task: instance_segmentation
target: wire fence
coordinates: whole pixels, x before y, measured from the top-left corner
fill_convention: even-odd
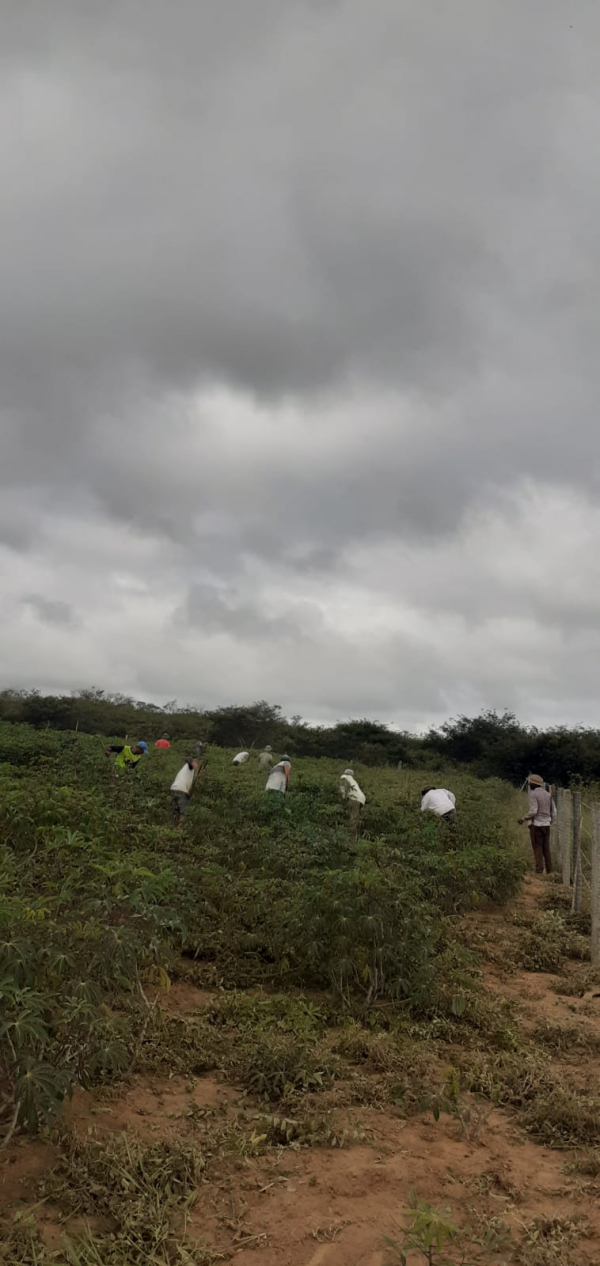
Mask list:
[[[581,913],[584,894],[589,901],[591,917],[591,961],[596,966],[600,966],[600,802],[584,800],[580,790],[559,788],[557,792],[557,820],[555,834],[555,844],[564,886],[572,889],[572,912]]]

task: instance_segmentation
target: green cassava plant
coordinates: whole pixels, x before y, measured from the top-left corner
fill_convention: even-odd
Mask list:
[[[388,1250],[388,1261],[403,1266],[407,1266],[408,1254],[416,1254],[423,1257],[428,1266],[457,1266],[458,1258],[448,1256],[446,1249],[458,1237],[458,1229],[450,1219],[449,1212],[437,1210],[424,1201],[419,1201],[413,1192],[409,1207],[405,1212],[406,1229],[400,1233],[400,1239],[384,1236],[384,1242]]]

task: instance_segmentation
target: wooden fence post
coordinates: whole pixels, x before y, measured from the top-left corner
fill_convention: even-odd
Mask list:
[[[581,843],[582,818],[581,811],[581,795],[580,791],[573,791],[573,889],[572,912],[577,913],[581,912],[582,898],[582,876]]]
[[[561,868],[561,858],[559,828],[558,815],[558,791],[556,785],[550,785],[550,794],[556,806],[557,814],[555,822],[551,823],[550,840],[550,853],[553,872]]]
[[[591,961],[594,966],[600,966],[600,804],[594,803],[592,807],[592,846],[591,869]]]
[[[572,799],[570,790],[558,788],[557,811],[558,815],[557,824],[560,863],[562,870],[562,882],[565,887],[570,887],[571,883],[572,822]]]

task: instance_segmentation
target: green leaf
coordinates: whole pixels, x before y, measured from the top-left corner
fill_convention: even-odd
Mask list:
[[[33,1132],[37,1131],[40,1121],[49,1122],[57,1112],[65,1097],[71,1090],[70,1080],[66,1073],[48,1064],[31,1064],[18,1079],[15,1088],[14,1100],[19,1106],[19,1122],[26,1125]]]

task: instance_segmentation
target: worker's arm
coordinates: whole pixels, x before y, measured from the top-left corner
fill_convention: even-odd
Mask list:
[[[110,755],[112,753],[117,754],[121,753],[124,749],[124,745],[109,745],[105,750],[106,755]]]
[[[538,805],[537,797],[533,794],[530,798],[529,808],[527,813],[524,817],[524,822],[531,822],[537,815],[539,806]]]
[[[194,776],[191,790],[194,788],[201,772],[204,768],[204,762],[200,763],[194,758],[190,758],[187,763],[188,767],[194,771]]]
[[[539,809],[537,798],[535,792],[529,792],[529,808],[527,813],[523,818],[519,819],[519,824],[532,823],[535,817],[537,816]]]

